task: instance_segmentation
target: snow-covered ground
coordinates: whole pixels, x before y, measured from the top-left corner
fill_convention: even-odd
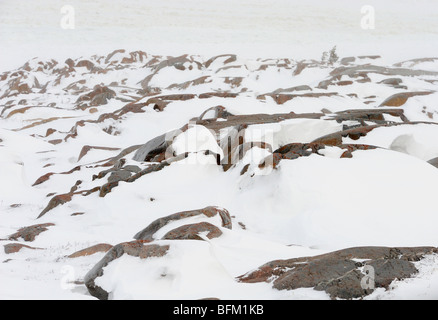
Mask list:
[[[197,215],[168,223],[153,234],[153,244],[170,247],[165,256],[142,259],[126,254],[107,265],[95,282],[115,299],[196,299],[214,296],[223,299],[330,299],[329,294],[309,288],[277,290],[269,283],[242,283],[236,278],[273,260],[315,256],[355,246],[417,247],[422,246],[438,247],[437,210],[438,168],[427,162],[438,157],[438,92],[438,59],[402,61],[418,58],[433,58],[438,51],[438,6],[435,1],[346,1],[227,1],[69,1],[75,11],[75,29],[64,29],[59,25],[63,15],[60,1],[5,1],[0,1],[0,235],[0,299],[93,299],[84,283],[87,274],[105,255],[105,251],[74,258],[70,254],[97,244],[115,245],[135,240],[133,236],[157,219],[180,212],[215,206],[228,210],[233,228],[224,227],[219,216]],[[378,288],[365,299],[438,299],[438,266],[436,253],[413,262],[419,272],[408,279],[396,280],[387,288]],[[216,153],[225,158],[221,144],[231,128],[248,122],[243,141],[270,144],[253,146],[229,168],[217,164]],[[135,161],[137,148],[150,140],[180,128],[171,146],[174,155],[189,153],[187,157]],[[181,226],[208,222],[222,233],[211,240],[201,233],[202,240],[169,240],[165,235]],[[260,165],[288,143],[307,144],[318,140],[325,147],[296,158],[289,153],[276,164]],[[376,128],[360,136],[344,135],[335,145],[319,139],[346,129]],[[45,229],[31,241],[13,236],[20,228],[45,223]],[[364,4],[375,9],[375,28],[370,30],[361,27]],[[161,169],[132,180],[128,167],[143,171],[166,161],[176,161]],[[321,60],[322,53],[336,46],[340,59],[331,64]],[[202,119],[198,118],[203,112],[220,105],[229,114],[222,117],[209,110]],[[13,253],[6,252],[9,244],[29,245]],[[385,104],[391,96],[408,92],[412,94]],[[117,154],[131,146],[138,146],[123,154],[124,163],[118,162]],[[367,115],[349,118],[352,108]],[[388,111],[374,118],[369,111]],[[120,177],[114,188],[108,179]]]

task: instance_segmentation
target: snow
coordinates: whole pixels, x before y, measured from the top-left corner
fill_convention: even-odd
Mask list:
[[[380,147],[372,150],[355,151],[352,158],[340,158],[346,149],[328,147],[308,157],[281,161],[276,169],[258,167],[276,149],[289,143],[307,143],[358,122],[327,120],[340,110],[377,108],[384,99],[403,90],[379,84],[386,76],[369,72],[370,82],[344,86],[332,85],[326,90],[315,88],[320,81],[328,79],[334,67],[326,66],[308,67],[292,78],[290,69],[277,67],[277,59],[290,59],[292,65],[301,60],[321,59],[321,54],[336,45],[340,57],[380,54],[380,59],[363,59],[355,63],[390,67],[394,63],[413,58],[432,57],[437,53],[438,7],[432,0],[349,1],[223,0],[193,1],[164,0],[159,2],[130,0],[113,2],[73,0],[68,3],[75,9],[75,30],[60,28],[61,4],[56,0],[20,1],[5,0],[0,2],[0,72],[21,67],[30,59],[23,83],[50,83],[47,93],[34,92],[22,96],[0,98],[0,237],[0,246],[18,242],[5,239],[20,228],[40,223],[55,223],[32,242],[22,243],[39,249],[24,249],[10,255],[0,249],[0,299],[92,299],[82,282],[85,275],[105,254],[100,253],[78,258],[68,258],[69,254],[99,243],[116,244],[132,240],[135,234],[156,219],[178,212],[212,206],[226,207],[232,217],[233,229],[224,228],[219,217],[197,216],[169,223],[155,234],[156,244],[171,246],[167,255],[143,260],[125,254],[108,265],[95,283],[110,291],[112,299],[198,299],[208,297],[228,299],[329,299],[328,294],[308,288],[278,291],[267,283],[247,284],[236,281],[237,277],[273,260],[317,255],[353,246],[438,246],[437,186],[438,170],[425,161],[438,157],[437,93],[409,98],[401,108],[409,120],[429,123],[405,124],[397,117],[385,115],[385,119],[401,124],[377,128],[356,140],[344,136],[343,143],[366,144]],[[290,119],[271,124],[254,124],[245,129],[246,142],[266,141],[271,149],[255,147],[248,151],[236,166],[225,172],[208,150],[223,156],[214,134],[203,126],[193,124],[173,139],[172,150],[175,155],[190,152],[187,158],[138,179],[134,183],[122,182],[104,197],[76,194],[70,202],[56,207],[40,218],[36,218],[54,194],[66,193],[80,180],[79,190],[88,190],[106,183],[109,175],[101,179],[90,179],[106,168],[96,167],[127,147],[139,144],[181,127],[210,108],[220,105],[234,115],[329,112],[321,119]],[[185,71],[174,68],[161,68],[148,85],[163,89],[162,94],[188,93],[193,94],[226,90],[240,94],[237,98],[196,98],[186,101],[171,101],[162,112],[154,111],[153,104],[143,107],[144,113],[127,113],[121,119],[76,125],[78,121],[96,120],[102,115],[122,109],[128,103],[114,99],[96,108],[96,113],[76,108],[77,96],[65,89],[82,79],[88,88],[117,81],[117,96],[141,103],[151,97],[135,96],[142,80],[152,71],[144,66],[156,56],[183,55],[204,62],[213,55],[237,53],[237,61],[224,65],[229,56],[218,58],[206,69],[198,70],[195,63],[184,63]],[[438,299],[438,256],[430,255],[415,264],[420,273],[413,278],[392,282],[390,290],[378,289],[365,299]],[[48,70],[35,72],[39,62],[54,59],[62,66],[65,59],[82,57],[102,66],[91,55],[105,55],[119,48],[127,49],[125,53],[117,53],[106,63],[116,65],[133,50],[145,50],[148,57],[128,68],[97,74],[81,68],[55,86],[57,76]],[[167,232],[180,226],[204,221],[214,224],[224,233],[219,238],[199,240],[160,240]],[[297,97],[279,106],[271,97],[256,99],[257,95],[301,85],[310,85],[313,91],[297,91],[292,94],[337,92],[336,96],[315,98]],[[413,77],[399,76],[410,91],[436,91],[436,76]],[[362,5],[373,5],[376,13],[376,29],[366,31],[360,27]],[[438,71],[436,60],[418,63],[405,61],[401,66],[422,70]],[[168,86],[206,76],[205,84],[177,89]],[[92,149],[78,162],[79,154],[85,145],[118,148],[114,150]],[[225,77],[243,77],[240,88],[224,83]],[[134,151],[124,157],[129,164],[145,168],[149,165],[133,161]],[[37,178],[54,171],[47,182],[32,187]],[[48,143],[53,139],[64,139],[58,146]],[[77,166],[82,168],[69,174],[61,174]],[[363,103],[368,96],[375,96],[370,104]],[[0,89],[0,97],[7,89],[6,82]],[[66,138],[74,128],[78,136]],[[33,106],[24,112],[13,112],[27,106]],[[47,129],[57,130],[46,138]],[[110,126],[119,132],[109,135]],[[15,102],[21,98],[26,99],[23,105]],[[247,173],[240,174],[248,163]],[[347,98],[353,92],[358,98]],[[344,76],[340,80],[355,80]]]

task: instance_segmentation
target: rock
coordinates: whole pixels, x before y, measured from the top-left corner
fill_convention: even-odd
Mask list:
[[[336,112],[335,120],[340,123],[344,121],[355,120],[361,123],[362,127],[366,125],[364,121],[370,121],[381,124],[387,123],[385,120],[384,115],[389,115],[395,117],[399,117],[401,121],[407,122],[408,120],[404,114],[404,109],[362,109],[358,110],[352,109],[354,110],[348,110]],[[375,97],[375,96],[371,96],[368,98]]]
[[[57,173],[50,172],[40,177],[36,180],[32,186],[35,186],[43,183],[50,179],[50,177]],[[59,173],[56,174],[70,174],[76,171],[78,171],[82,168],[79,166],[77,166],[72,169],[68,171]]]
[[[232,88],[240,87],[244,78],[245,77],[225,77],[224,82],[225,83],[230,84]]]
[[[201,223],[191,224],[185,225],[172,230],[165,234],[162,239],[165,240],[203,240],[199,235],[199,233],[209,232],[205,235],[210,239],[216,238],[222,235],[222,231],[214,225],[207,222],[199,222]]]
[[[181,212],[157,219],[150,224],[144,229],[136,234],[133,239],[151,241],[154,239],[154,234],[160,229],[169,223],[175,221],[198,215],[204,215],[208,217],[212,217],[218,214],[220,215],[222,222],[222,227],[230,229],[232,228],[232,224],[230,214],[226,209],[222,209],[217,207],[210,206],[205,208],[196,210],[186,211]]]
[[[228,117],[234,115],[225,110],[227,109],[222,106],[214,106],[216,107],[212,107],[204,111],[197,119],[199,121],[203,120],[206,114],[210,113],[208,112],[213,112],[213,119],[219,119],[217,118],[223,119],[227,119]]]
[[[318,143],[327,145],[332,146],[338,146],[343,144],[343,137],[348,137],[354,140],[358,140],[361,136],[366,136],[366,134],[374,129],[379,126],[367,126],[350,129],[345,130],[338,132],[332,133],[316,139],[311,142],[314,143]]]
[[[324,155],[318,151],[325,149],[326,145],[325,143],[319,142],[316,143],[310,143],[306,144],[300,143],[291,143],[284,146],[274,151],[274,160],[273,167],[275,168],[278,164],[281,159],[292,160],[297,159],[300,157],[306,157],[312,154]],[[347,150],[341,155],[341,158],[352,158],[352,152],[359,150],[369,150],[377,148],[377,147],[369,145],[359,144],[338,144],[337,147]],[[329,146],[331,144],[327,144]]]
[[[73,253],[68,256],[68,258],[74,258],[91,255],[96,253],[99,252],[106,252],[110,250],[113,246],[109,244],[103,243],[101,243],[78,251]]]
[[[54,225],[53,223],[46,223],[42,224],[39,224],[21,228],[15,233],[9,236],[7,240],[12,240],[16,241],[20,238],[21,238],[25,241],[30,242],[35,240],[36,236],[37,236],[41,233],[48,230],[47,227],[51,226],[55,226]]]
[[[434,166],[438,168],[438,157],[434,158],[430,160],[426,161],[429,163]]]
[[[355,247],[340,250],[313,257],[305,257],[286,260],[277,260],[269,262],[249,273],[238,277],[239,281],[247,283],[268,282],[273,283],[273,288],[280,290],[291,290],[301,288],[312,288],[326,291],[333,298],[350,299],[363,297],[373,292],[368,288],[362,288],[361,282],[365,275],[361,271],[361,267],[374,268],[374,288],[388,288],[391,282],[397,279],[405,279],[417,273],[415,266],[412,262],[421,260],[426,254],[437,253],[438,248],[430,247],[397,248],[381,247]],[[363,261],[357,263],[358,259]]]
[[[97,187],[99,191],[99,197],[103,197],[110,192],[114,187],[118,186],[119,181],[124,181],[129,183],[132,182],[146,174],[162,170],[165,167],[169,165],[171,160],[176,158],[178,157],[173,157],[175,158],[172,158],[157,164],[153,164],[133,175],[131,175],[128,178],[119,180],[111,181],[105,184],[99,188],[100,187]],[[182,157],[186,157],[188,155],[182,155],[181,154],[181,158],[178,158],[179,160],[183,158]],[[122,178],[121,176],[118,177]]]
[[[176,83],[171,85],[166,88],[169,89],[176,89],[183,90],[188,88],[192,86],[196,86],[201,84],[210,83],[212,82],[212,80],[210,76],[203,76],[196,79],[187,81],[182,83]],[[210,81],[208,81],[206,80],[210,79]]]
[[[173,139],[180,133],[184,131],[178,129],[156,137],[146,143],[139,148],[134,155],[132,159],[141,162],[146,161],[150,161],[156,156],[162,153],[165,153],[167,149],[172,145]]]
[[[392,86],[397,86],[401,84],[402,83],[402,79],[398,78],[388,78],[383,80],[377,83],[382,84],[386,84]]]
[[[131,64],[137,62],[142,62],[147,58],[147,54],[143,51],[133,51],[135,52],[130,52],[130,57],[124,57],[121,62],[123,64]]]
[[[124,166],[123,169],[130,172],[135,173],[137,173],[141,171],[140,167],[133,165],[126,165],[128,166]]]
[[[90,72],[93,69],[94,65],[94,63],[88,60],[80,60],[80,61],[76,63],[75,67],[86,67]]]
[[[277,123],[285,120],[292,119],[319,119],[324,116],[324,113],[308,113],[296,114],[292,112],[288,113],[266,114],[258,114],[238,115],[228,116],[226,121],[210,121],[206,120],[198,121],[196,123],[204,126],[208,129],[218,132],[222,129],[232,127],[247,126],[256,124],[260,124]]]
[[[126,181],[127,179],[131,177],[131,172],[126,170],[116,170],[118,171],[113,171],[108,179],[108,182]]]
[[[60,205],[62,205],[72,200],[72,195],[71,193],[67,193],[65,194],[57,195],[52,198],[44,209],[39,215],[36,219],[40,218],[48,212],[54,208]]]
[[[340,64],[345,65],[347,65],[351,63],[355,62],[356,58],[354,57],[345,57],[340,60]]]
[[[224,171],[226,171],[230,168],[237,163],[235,154],[240,145],[244,143],[246,124],[242,124],[235,126],[220,140],[219,145],[224,154],[224,155],[220,163],[223,167]]]
[[[421,91],[423,92],[408,92],[398,93],[391,96],[384,100],[379,106],[381,107],[385,106],[394,107],[398,107],[404,105],[408,99],[408,98],[421,95],[428,95],[434,92],[425,91]]]
[[[257,99],[261,99],[264,100],[266,96],[269,96],[274,99],[274,101],[278,104],[283,104],[288,101],[295,98],[311,98],[328,97],[338,95],[338,93],[334,92],[324,92],[322,93],[316,93],[296,94],[274,94],[276,93],[261,95],[257,96]]]
[[[36,248],[28,246],[23,244],[17,243],[12,243],[10,244],[4,245],[4,250],[5,254],[9,254],[18,252],[19,251],[23,248],[34,249],[32,250],[38,249],[42,249],[40,248]]]
[[[227,64],[236,61],[237,58],[236,55],[232,54],[225,54],[221,55],[215,56],[211,58],[205,62],[205,67],[207,68],[217,59],[223,57],[229,57],[223,63],[223,64]]]
[[[156,244],[148,244],[148,242],[140,240],[141,241],[133,241],[119,244],[111,248],[103,258],[85,275],[84,280],[85,285],[91,295],[101,300],[108,300],[109,293],[95,283],[96,279],[104,274],[104,268],[114,260],[118,259],[125,253],[131,256],[138,257],[141,259],[146,259],[152,257],[161,257],[165,255],[169,249],[168,245],[161,246]]]
[[[50,176],[51,176],[55,173],[51,172],[49,173],[48,173],[40,177],[34,182],[32,186],[35,186],[40,184],[48,180],[49,180]]]
[[[312,88],[310,86],[306,85],[298,85],[300,86],[296,86],[289,88],[285,89],[281,89],[281,92],[286,92],[303,91],[312,91]]]
[[[71,58],[67,58],[69,59],[65,60],[65,64],[67,64],[70,69],[74,67],[74,65],[75,65],[73,60]]]
[[[352,85],[353,83],[353,81],[347,80],[343,81],[340,81],[335,83],[335,85],[342,86]]]
[[[90,106],[98,106],[107,104],[109,99],[115,98],[116,94],[113,90],[112,90],[105,86],[96,85],[92,91],[87,94],[81,96],[77,99],[77,103],[88,102]]]
[[[200,99],[203,99],[215,97],[226,98],[235,98],[239,95],[238,93],[226,92],[206,92],[208,93],[203,93],[198,95],[199,100]]]
[[[74,186],[71,189],[69,193],[54,196],[49,202],[47,206],[44,209],[39,215],[37,218],[38,219],[45,215],[48,212],[56,207],[60,205],[62,205],[72,200],[73,195],[81,194],[82,196],[86,196],[92,193],[96,192],[100,190],[100,187],[95,187],[91,189],[87,190],[84,190],[76,191],[81,182],[79,179]]]
[[[402,68],[392,68],[367,64],[366,65],[348,66],[341,66],[332,70],[329,74],[334,77],[348,76],[350,77],[365,76],[369,73],[374,73],[391,76],[423,76],[427,75],[434,76],[438,75],[438,72],[432,71],[421,70]]]
[[[92,146],[88,145],[84,145],[78,157],[78,163],[90,150],[94,149],[101,150],[113,151],[117,151],[121,149],[119,148],[108,147]]]
[[[125,53],[125,50],[123,49],[118,49],[116,50],[115,50],[106,56],[105,61],[105,63],[109,63],[111,60],[111,59],[115,54],[120,53]]]

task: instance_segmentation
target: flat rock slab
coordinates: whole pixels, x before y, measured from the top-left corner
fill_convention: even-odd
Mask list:
[[[380,107],[386,106],[393,107],[399,107],[405,104],[410,97],[425,95],[428,95],[432,93],[434,93],[430,91],[424,91],[420,92],[404,92],[395,94],[389,97],[380,104]]]
[[[201,223],[191,224],[185,225],[174,229],[165,234],[162,239],[165,240],[204,240],[198,235],[201,233],[206,233],[206,238],[211,239],[216,238],[222,235],[222,231],[214,225],[207,222],[199,222]]]
[[[103,243],[102,244],[98,244],[81,250],[75,252],[69,255],[68,258],[74,258],[91,255],[100,252],[106,252],[110,250],[113,246],[109,244]]]
[[[438,249],[434,247],[395,248],[383,247],[354,247],[312,257],[307,257],[284,260],[278,260],[272,261],[247,274],[238,277],[239,281],[247,283],[266,282],[271,282],[274,288],[280,290],[292,290],[300,288],[312,288],[316,290],[325,291],[333,298],[350,299],[363,297],[371,293],[373,288],[388,288],[391,282],[397,279],[404,279],[410,277],[418,272],[413,262],[421,260],[426,254],[437,253]],[[363,286],[363,280],[367,275],[362,272],[365,268],[373,270],[372,278],[373,287]]]
[[[10,244],[4,245],[4,250],[5,254],[9,254],[19,252],[22,248],[33,249],[33,250],[38,249],[42,249],[33,247],[18,243],[12,243]]]

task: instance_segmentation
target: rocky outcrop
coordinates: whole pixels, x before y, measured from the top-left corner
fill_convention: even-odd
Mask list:
[[[231,218],[229,212],[225,209],[211,206],[200,209],[180,212],[164,217],[158,219],[149,224],[148,226],[139,232],[134,236],[135,239],[140,240],[150,241],[154,240],[154,235],[157,231],[171,222],[176,221],[194,216],[203,215],[209,218],[213,217],[219,214],[222,222],[222,227],[230,229],[232,228],[232,223]],[[188,227],[186,226],[182,231],[181,229],[176,232],[167,236],[174,237],[178,234],[185,233],[192,233],[200,228],[210,229],[209,225],[202,224],[202,225]],[[209,232],[212,236],[218,234],[217,230],[213,228],[213,230]]]
[[[90,93],[80,96],[77,101],[79,104],[79,108],[86,108],[90,106],[98,106],[107,104],[109,100],[115,97],[116,93],[112,90],[105,86],[96,85],[94,88]]]
[[[161,257],[165,255],[169,249],[169,245],[148,244],[148,241],[139,240],[137,241],[128,242],[119,244],[111,248],[103,258],[87,273],[84,278],[85,285],[91,295],[101,300],[108,300],[109,293],[95,283],[96,279],[104,274],[104,269],[108,264],[126,254],[132,256],[142,259],[146,259],[152,257]]]
[[[12,240],[16,241],[20,239],[22,239],[25,241],[29,242],[34,241],[37,236],[41,233],[47,231],[49,226],[54,226],[54,224],[52,223],[46,223],[42,224],[38,224],[26,227],[20,228],[17,232],[13,234],[8,237],[8,240]]]
[[[371,293],[374,288],[388,288],[392,281],[405,279],[414,275],[418,272],[413,262],[421,260],[425,255],[438,252],[438,248],[430,247],[398,248],[379,247],[354,247],[312,257],[307,257],[285,260],[278,260],[269,262],[255,270],[239,277],[238,281],[248,283],[267,282],[272,283],[273,288],[280,290],[292,290],[300,288],[313,288],[319,291],[326,291],[333,298],[350,299],[361,298]],[[372,270],[372,274],[363,273],[363,269]],[[372,286],[368,283],[363,283],[372,280]]]

